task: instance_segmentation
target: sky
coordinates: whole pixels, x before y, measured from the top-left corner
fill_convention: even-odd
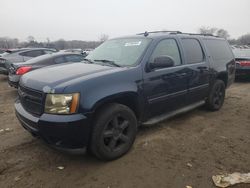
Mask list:
[[[27,40],[27,37],[31,35],[38,41],[45,41],[48,37],[51,41],[60,39],[71,40],[98,40],[102,34],[107,34],[111,38],[126,35],[134,34],[146,31],[165,30],[176,30],[184,32],[188,32],[197,33],[199,27],[204,26],[222,28],[227,30],[232,38],[236,38],[244,34],[250,33],[250,0],[0,0],[0,37],[7,37],[17,38],[22,41]]]

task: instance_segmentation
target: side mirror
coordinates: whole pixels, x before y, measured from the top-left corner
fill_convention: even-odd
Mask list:
[[[154,60],[154,62],[149,64],[150,68],[151,69],[162,68],[173,67],[174,65],[174,61],[171,57],[167,56],[159,56],[160,57],[156,57]]]

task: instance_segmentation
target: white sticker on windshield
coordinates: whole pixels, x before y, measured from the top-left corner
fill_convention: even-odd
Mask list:
[[[131,46],[137,46],[141,45],[141,41],[136,41],[138,42],[133,42],[125,43],[125,45],[126,47]]]

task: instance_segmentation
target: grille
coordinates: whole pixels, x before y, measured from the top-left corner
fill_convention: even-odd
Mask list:
[[[18,95],[21,103],[24,109],[32,114],[37,115],[41,115],[43,111],[43,93],[38,91],[27,88],[20,85],[19,86],[18,91]]]

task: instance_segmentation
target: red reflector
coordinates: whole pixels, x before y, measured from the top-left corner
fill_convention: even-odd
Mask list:
[[[250,61],[240,61],[240,65],[243,66],[250,66]]]
[[[30,66],[23,66],[25,67],[21,67],[17,69],[16,74],[17,75],[22,75],[26,73],[31,70],[32,67]]]

